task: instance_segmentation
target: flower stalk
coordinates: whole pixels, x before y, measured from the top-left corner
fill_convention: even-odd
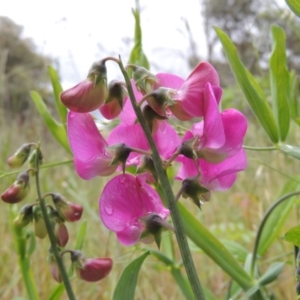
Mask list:
[[[51,222],[48,216],[46,203],[41,193],[39,178],[39,163],[38,156],[36,156],[35,167],[36,171],[35,175],[38,198],[39,203],[46,227],[50,242],[53,253],[63,282],[64,283],[67,294],[70,300],[76,300],[75,294],[74,293],[66,270],[59,252],[57,248],[56,240],[51,223]],[[39,149],[39,144],[38,147]]]
[[[187,274],[190,283],[196,300],[201,300],[205,299],[205,298],[196,270],[188,244],[182,221],[176,204],[175,197],[168,179],[157,149],[146,121],[143,116],[142,112],[139,107],[136,100],[133,92],[128,74],[125,69],[120,57],[118,64],[123,75],[127,86],[128,92],[129,97],[135,112],[137,118],[145,134],[150,146],[152,152],[152,156],[158,179],[163,187],[164,187],[163,191],[166,199],[167,199],[168,208],[170,209],[171,215],[175,230],[175,233],[179,247],[181,255]]]

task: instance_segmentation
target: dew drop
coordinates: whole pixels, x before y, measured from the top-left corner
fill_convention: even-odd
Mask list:
[[[110,205],[106,205],[104,208],[105,211],[107,215],[112,215],[113,211],[113,207]]]

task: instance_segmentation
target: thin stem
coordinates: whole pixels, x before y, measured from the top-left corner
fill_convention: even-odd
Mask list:
[[[48,168],[62,165],[71,163],[75,160],[72,159],[71,160],[61,161],[62,162],[57,162],[46,164],[40,166],[40,169],[44,169]],[[1,172],[4,173],[0,175],[0,179],[5,177],[7,176],[16,175],[14,174],[18,174],[23,171],[21,170],[15,170],[17,171],[5,172]],[[24,171],[28,170],[26,169],[27,170],[22,170]]]
[[[141,111],[137,104],[132,88],[130,80],[128,75],[126,71],[120,57],[119,62],[119,66],[124,78],[127,85],[128,92],[130,99],[138,120],[139,121],[149,143],[152,153],[153,160],[157,175],[160,182],[163,187],[163,191],[168,204],[168,208],[170,209],[172,219],[178,244],[185,269],[193,291],[196,300],[201,300],[205,299],[205,297],[199,280],[192,257],[188,244],[182,221],[180,215],[170,183],[168,179],[157,149],[149,128],[146,121],[145,121]]]
[[[263,151],[278,150],[278,148],[274,146],[266,147],[255,147],[243,145],[243,148],[247,150]]]
[[[255,241],[251,262],[250,274],[253,278],[254,274],[255,264],[257,257],[258,248],[261,236],[266,222],[273,211],[277,206],[289,198],[293,196],[298,195],[300,194],[300,191],[296,191],[285,195],[280,198],[271,206],[269,208],[265,214],[262,220],[258,229]]]
[[[76,298],[71,286],[69,278],[61,257],[59,251],[58,251],[55,237],[51,223],[51,222],[48,216],[46,204],[44,199],[41,194],[41,192],[39,180],[39,165],[38,156],[36,156],[36,162],[35,160],[36,170],[35,176],[36,180],[36,185],[39,203],[40,203],[41,210],[46,227],[49,238],[51,244],[51,248],[53,252],[62,280],[65,286],[66,291],[70,300],[76,300]]]

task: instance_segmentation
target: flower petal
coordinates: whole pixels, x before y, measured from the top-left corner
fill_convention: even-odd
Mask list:
[[[80,177],[87,180],[99,175],[105,176],[110,175],[116,170],[116,166],[110,166],[110,162],[112,161],[112,157],[106,152],[106,148],[107,144],[104,138],[100,134],[92,117],[90,114],[85,114],[70,112],[69,111],[67,119],[68,136],[71,149],[74,156],[74,161],[76,170]]]

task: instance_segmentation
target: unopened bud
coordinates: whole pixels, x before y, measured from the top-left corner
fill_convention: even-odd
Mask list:
[[[79,278],[88,282],[95,282],[100,280],[106,277],[110,272],[113,266],[113,262],[111,258],[98,258],[86,259],[84,255],[79,251],[72,251],[71,254],[71,259],[77,275]]]
[[[31,204],[25,204],[20,210],[18,215],[14,220],[14,225],[17,227],[22,228],[29,224],[33,219],[33,205]]]
[[[108,88],[108,96],[106,100],[105,99],[105,104],[100,107],[100,111],[103,116],[107,119],[110,120],[116,118],[121,112],[123,108],[124,100],[124,98],[129,95],[128,94],[123,82],[117,81],[118,80],[114,80],[109,83]]]
[[[82,113],[90,112],[99,108],[104,102],[108,95],[107,86],[107,72],[105,64],[105,60],[103,60],[93,64],[88,74],[87,79],[81,82],[75,86],[65,91],[60,94],[60,98],[62,102],[66,107],[72,111]]]
[[[152,134],[156,133],[158,129],[159,125],[159,121],[168,119],[165,117],[160,115],[148,105],[144,105],[146,106],[143,109],[143,115],[145,119]]]
[[[35,205],[33,208],[34,227],[34,231],[35,235],[36,236],[41,239],[45,238],[47,235],[47,231],[44,219],[42,215],[41,209],[39,205]]]
[[[50,265],[50,271],[53,278],[55,280],[59,283],[63,282],[62,281],[62,280],[58,266],[55,258],[53,253],[51,249],[49,251],[48,257],[48,261]]]
[[[24,164],[28,157],[31,149],[32,144],[27,143],[25,144],[24,144],[16,151],[14,155],[9,158],[8,157],[7,163],[10,167],[14,168],[18,168],[22,166]]]
[[[16,180],[7,190],[2,193],[1,198],[4,202],[12,204],[17,203],[21,201],[26,197],[29,192],[30,189],[29,184],[29,177],[28,172],[22,172],[17,176]]]
[[[37,162],[39,166],[43,164],[43,156],[40,148],[36,148],[38,149],[33,150],[29,158],[28,162],[29,166],[31,169],[29,171],[32,176],[35,174],[36,163],[36,159],[38,160]]]
[[[68,201],[61,194],[55,193],[57,194],[52,194],[52,199],[56,207],[58,213],[61,219],[65,221],[72,222],[78,221],[81,217],[83,211],[83,207],[77,204],[72,203]]]
[[[136,86],[139,91],[144,95],[152,91],[153,90],[153,86],[158,83],[158,80],[154,74],[153,74],[148,70],[146,68],[130,64],[126,67],[131,67],[133,71],[132,76]]]

